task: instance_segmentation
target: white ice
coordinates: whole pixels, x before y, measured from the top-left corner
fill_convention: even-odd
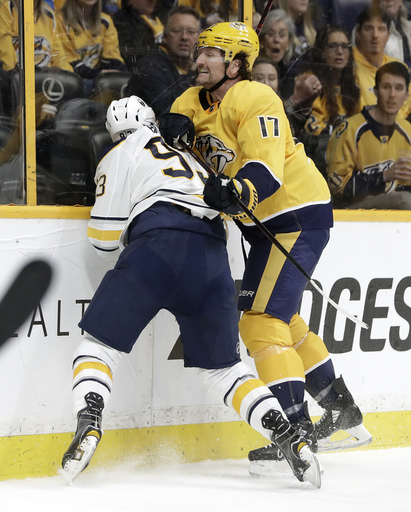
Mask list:
[[[301,512],[411,512],[411,447],[386,449],[319,454],[324,471],[321,490],[314,489],[307,483],[301,484],[294,478],[285,462],[278,463],[269,477],[261,478],[250,477],[248,473],[249,462],[245,459],[239,460],[209,461],[192,464],[170,464],[154,467],[146,467],[135,462],[108,470],[93,467],[93,462],[77,479],[72,486],[68,486],[60,475],[54,477],[7,481],[0,482],[0,495],[1,511],[21,512],[34,509],[43,512],[137,512]]]

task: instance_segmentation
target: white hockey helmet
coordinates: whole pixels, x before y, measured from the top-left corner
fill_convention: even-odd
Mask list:
[[[113,142],[123,139],[143,126],[150,128],[155,133],[159,134],[159,130],[157,124],[154,112],[141,98],[134,95],[129,97],[118,100],[112,101],[107,111],[106,119],[106,127],[110,135]]]

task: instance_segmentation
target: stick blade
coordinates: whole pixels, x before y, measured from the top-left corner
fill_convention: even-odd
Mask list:
[[[50,284],[52,277],[52,269],[49,263],[42,260],[33,260],[27,264],[21,269],[0,303],[0,346],[4,344],[17,330],[27,319],[37,306],[47,290]]]

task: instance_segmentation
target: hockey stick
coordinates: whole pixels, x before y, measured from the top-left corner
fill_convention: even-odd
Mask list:
[[[280,251],[302,274],[307,280],[323,297],[330,304],[338,311],[356,324],[368,330],[368,325],[353,315],[342,308],[323,292],[311,277],[304,269],[267,228],[247,207],[241,200],[240,198],[233,194],[233,197],[235,202],[249,218]],[[201,158],[195,153],[193,149],[189,146],[179,137],[179,142],[184,148],[206,171],[209,175],[211,174],[218,175],[218,173],[213,169]]]
[[[52,271],[51,267],[47,262],[40,260],[33,260],[22,268],[10,286],[0,303],[0,347],[7,341],[26,320],[39,303],[50,284],[52,276]]]
[[[265,21],[266,17],[272,6],[273,2],[273,0],[268,0],[268,1],[264,9],[259,22],[257,26],[255,31],[257,35],[259,35],[261,31],[263,25]]]

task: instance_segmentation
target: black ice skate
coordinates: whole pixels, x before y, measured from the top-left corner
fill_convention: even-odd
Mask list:
[[[249,471],[252,476],[262,476],[266,475],[275,469],[276,463],[286,459],[280,449],[273,443],[266,446],[250,451],[248,455],[248,458],[251,463]],[[317,453],[317,441],[313,425],[309,416],[307,401],[304,404],[304,417],[299,422],[291,423],[297,432],[304,437],[312,452]]]
[[[271,410],[262,419],[263,427],[273,431],[272,438],[274,443],[287,461],[297,479],[302,482],[306,481],[315,487],[321,488],[321,475],[319,463],[315,455],[311,450],[307,441],[295,428],[284,419],[279,411]]]
[[[104,407],[104,403],[103,399],[99,394],[90,392],[85,397],[87,407],[78,412],[78,417],[77,430],[71,443],[64,455],[62,461],[63,473],[67,482],[71,484],[75,479],[88,465],[93,455],[102,436],[101,424],[102,418],[102,411]]]
[[[314,424],[314,428],[318,442],[318,450],[322,452],[352,448],[368,444],[372,441],[372,437],[363,424],[363,417],[351,394],[346,387],[342,377],[338,377],[332,384],[333,388],[339,395],[336,401],[328,407],[318,422]]]

